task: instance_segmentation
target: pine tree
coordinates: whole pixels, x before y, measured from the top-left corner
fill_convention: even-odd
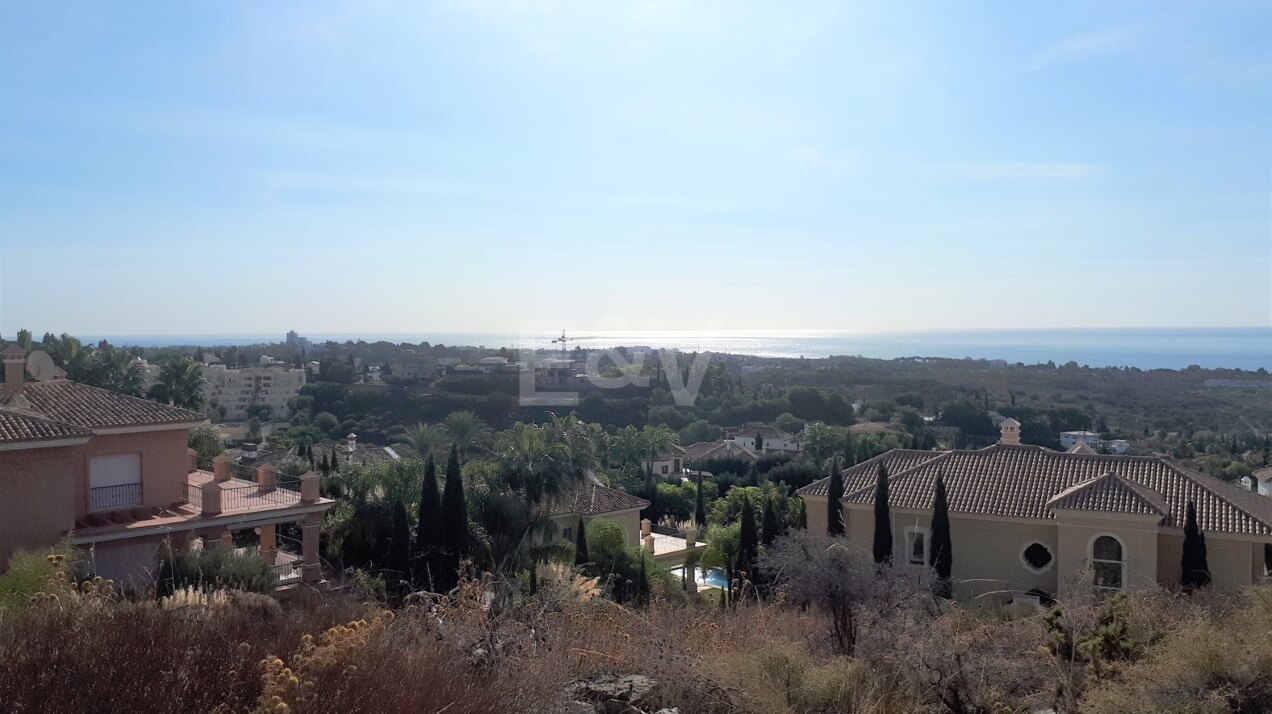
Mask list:
[[[832,470],[827,497],[827,534],[832,537],[843,535],[845,531],[842,500],[844,492],[842,471],[838,468],[838,462],[834,463]]]
[[[935,571],[937,579],[934,589],[937,596],[947,598],[951,597],[952,548],[948,510],[947,494],[943,474],[938,472],[931,527],[931,538],[929,564]]]
[[[706,526],[705,500],[705,496],[703,488],[703,477],[700,471],[697,476],[696,493],[695,518],[695,523],[700,529]]]
[[[1191,592],[1199,588],[1207,586],[1211,579],[1208,566],[1204,533],[1202,533],[1197,523],[1194,502],[1190,500],[1187,505],[1184,532],[1183,552],[1181,565],[1182,573],[1181,582],[1186,591]]]
[[[807,521],[806,501],[802,498],[800,498],[799,503],[800,503],[800,507],[797,524],[800,529],[806,531],[808,526]]]
[[[766,547],[771,546],[775,539],[781,535],[781,528],[772,497],[765,496],[762,517],[762,537],[761,542]]]
[[[588,550],[585,526],[581,516],[578,521],[575,549],[575,566],[582,566],[586,564],[590,561]]]
[[[881,463],[879,467],[875,495],[874,512],[875,518],[873,544],[873,554],[876,564],[886,564],[892,561],[893,542],[889,504],[888,499],[888,477],[886,467]]]
[[[756,527],[754,508],[748,496],[744,496],[741,509],[741,519],[739,539],[738,569],[749,575],[758,556],[759,538]]]
[[[433,581],[441,565],[438,555],[442,546],[443,532],[440,498],[437,485],[435,462],[431,454],[426,462],[422,482],[414,552],[416,569],[415,581],[417,586],[433,588]]]
[[[446,471],[445,484],[441,500],[443,547],[442,571],[438,577],[447,591],[458,581],[458,571],[461,561],[468,555],[468,521],[464,490],[456,445],[452,445]]]

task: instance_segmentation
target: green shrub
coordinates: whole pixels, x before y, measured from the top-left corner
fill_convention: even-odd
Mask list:
[[[37,551],[15,551],[0,578],[0,612],[20,608],[26,605],[32,596],[47,590],[52,579],[60,572],[69,572],[72,562],[73,549],[67,544],[61,544],[50,549]]]
[[[231,589],[262,593],[272,593],[278,582],[273,568],[260,557],[240,556],[227,549],[220,549],[175,551],[166,547],[161,550],[159,574],[156,585],[157,597],[165,597],[175,591],[189,587],[201,590]]]

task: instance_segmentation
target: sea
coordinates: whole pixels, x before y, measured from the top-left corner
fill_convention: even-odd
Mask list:
[[[919,357],[988,359],[1029,364],[1074,362],[1093,367],[1115,366],[1148,369],[1183,369],[1191,366],[1252,370],[1272,368],[1272,327],[1241,328],[1099,329],[1023,329],[892,332],[810,331],[621,331],[566,332],[568,346],[596,349],[617,346],[663,348],[784,358],[819,358],[831,356],[859,356],[884,359]],[[406,342],[499,348],[554,349],[560,346],[558,333],[418,332],[373,334],[323,333],[303,335],[315,342],[352,340]],[[83,339],[95,342],[104,338],[113,344],[152,347],[174,345],[224,346],[282,342],[282,335],[253,335],[91,336]]]

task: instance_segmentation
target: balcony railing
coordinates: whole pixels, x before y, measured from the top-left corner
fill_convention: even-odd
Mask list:
[[[301,569],[302,565],[300,561],[291,561],[274,565],[274,569],[279,586],[300,581],[301,577]]]
[[[187,482],[186,487],[186,500],[194,509],[201,512],[203,500],[202,497],[202,489],[201,484],[191,483]]]
[[[142,483],[131,483],[109,486],[90,488],[89,501],[89,508],[90,512],[117,510],[135,507],[142,505]]]

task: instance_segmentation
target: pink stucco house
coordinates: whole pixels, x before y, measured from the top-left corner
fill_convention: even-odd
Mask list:
[[[273,465],[246,472],[223,457],[201,470],[187,444],[189,429],[204,422],[202,414],[61,379],[37,382],[25,379],[25,352],[12,345],[4,351],[4,381],[0,388],[0,571],[16,550],[46,548],[65,538],[84,551],[85,569],[126,587],[142,583],[154,573],[160,543],[166,540],[181,549],[198,540],[203,547],[231,547],[233,530],[252,530],[259,555],[275,564],[282,584],[320,581],[318,531],[321,515],[333,502],[319,496],[317,475],[311,473],[294,480],[280,480]],[[279,550],[277,525],[293,522],[301,524],[299,555]]]

